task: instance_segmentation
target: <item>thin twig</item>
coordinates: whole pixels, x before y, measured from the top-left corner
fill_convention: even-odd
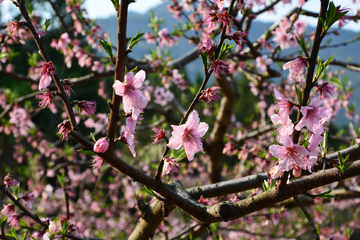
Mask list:
[[[316,240],[320,240],[320,238],[317,232],[317,230],[311,217],[309,213],[306,208],[301,201],[298,196],[294,196],[294,198],[300,206],[300,207],[304,213],[309,222],[309,223],[311,227],[312,233],[313,231],[314,239]]]

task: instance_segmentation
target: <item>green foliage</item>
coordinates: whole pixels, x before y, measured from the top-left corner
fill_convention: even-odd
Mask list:
[[[264,190],[264,191],[268,191],[269,190],[273,187],[274,187],[274,183],[272,178],[270,184],[269,183],[267,180],[264,180],[263,184],[262,182],[262,186]]]
[[[120,0],[110,0],[112,3],[117,13],[119,9],[119,4],[120,6],[119,1]]]
[[[324,198],[325,199],[329,199],[335,197],[335,195],[329,194],[333,191],[331,190],[327,190],[329,191],[326,191],[322,193],[316,195],[316,197]]]
[[[220,54],[218,58],[221,60],[222,59],[226,56],[235,45],[235,42],[234,44],[229,46],[227,44],[227,40],[225,43],[224,41],[221,47]]]
[[[111,42],[109,36],[108,37],[108,42],[105,41],[101,39],[99,39],[99,41],[102,46],[108,55],[110,59],[115,59],[115,58],[112,53],[112,47]]]
[[[300,39],[296,36],[295,37],[297,41],[298,44],[307,57],[308,57],[307,49],[305,40],[303,34],[301,34]]]
[[[315,82],[320,79],[321,79],[325,70],[330,63],[334,56],[333,54],[332,56],[327,59],[324,63],[321,62],[320,55],[318,58],[318,65],[313,82]]]
[[[145,33],[140,33],[140,30],[138,30],[134,38],[133,36],[130,40],[130,43],[128,47],[128,50],[134,49],[133,48],[137,42],[141,39],[144,34]]]
[[[146,196],[145,192],[146,193],[154,197],[157,197],[157,193],[156,195],[155,192],[150,188],[146,186],[144,186],[140,189],[143,196]]]
[[[339,7],[336,7],[334,3],[330,1],[328,9],[325,15],[325,22],[323,18],[319,18],[319,21],[322,27],[323,31],[323,32],[327,32],[333,24],[346,14],[349,12],[347,11],[339,12],[339,13],[337,12]]]
[[[48,27],[49,27],[51,22],[50,23],[50,19],[46,19],[46,20],[42,26],[42,30],[47,31]]]
[[[335,166],[340,172],[342,175],[352,164],[352,162],[348,163],[349,157],[349,155],[347,155],[345,159],[344,159],[340,153],[341,152],[338,152],[338,156],[339,164],[336,164]]]

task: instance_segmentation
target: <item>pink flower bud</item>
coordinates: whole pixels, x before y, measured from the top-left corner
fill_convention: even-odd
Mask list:
[[[106,137],[102,137],[104,138],[101,138],[94,144],[93,151],[97,153],[102,153],[106,152],[109,146],[109,142],[107,138]]]

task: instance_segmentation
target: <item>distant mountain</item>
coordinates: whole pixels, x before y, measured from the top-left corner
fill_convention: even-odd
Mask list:
[[[324,50],[320,50],[320,56],[323,61],[330,57],[331,55],[335,55],[335,60],[342,61],[360,62],[360,56],[359,52],[360,46],[360,40],[345,46],[341,46],[334,48],[329,48]],[[150,17],[150,11],[144,14],[140,14],[133,12],[129,12],[127,29],[128,37],[134,36],[139,29],[141,33],[150,32],[150,28],[147,27]],[[179,22],[171,16],[167,9],[166,4],[161,4],[153,9],[154,14],[167,21],[161,25],[161,28],[168,28],[170,33],[173,30],[173,25]],[[323,40],[323,44],[331,40],[330,46],[340,43],[344,43],[350,39],[354,39],[360,33],[347,30],[339,30],[337,35],[333,34],[329,35]],[[112,16],[105,19],[98,19],[98,24],[102,25],[103,31],[107,31],[113,44],[116,43],[117,33],[117,20],[116,16]],[[267,23],[256,21],[254,21],[249,32],[248,31],[250,41],[254,41],[270,27],[272,23]],[[187,40],[183,39],[171,49],[171,57],[178,57],[189,51],[195,47],[194,43],[190,46]],[[141,41],[136,46],[130,56],[133,58],[141,58],[153,49],[154,45],[148,45],[145,41]],[[203,75],[201,59],[197,59],[197,60],[185,67],[188,76],[196,76],[199,74]],[[358,82],[360,78],[359,72],[349,71],[349,69],[346,73],[352,81],[354,86],[359,86]],[[358,102],[359,103],[356,107],[358,113],[360,114],[360,98],[360,94],[354,94],[353,101]],[[344,125],[347,121],[341,112],[340,112],[336,122]],[[291,53],[295,53],[296,49],[292,48],[282,52],[280,56],[285,56]],[[315,30],[315,26],[309,26],[306,31],[308,34]],[[263,49],[264,55],[267,51]]]

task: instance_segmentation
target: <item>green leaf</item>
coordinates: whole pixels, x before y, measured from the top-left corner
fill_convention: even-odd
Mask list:
[[[96,155],[93,151],[89,150],[86,150],[80,149],[76,151],[78,151],[78,152],[86,154],[92,156],[96,156],[97,154]]]
[[[148,188],[147,186],[143,186],[141,189],[141,191],[144,191],[148,194],[152,196],[157,197],[157,196],[152,189]]]
[[[24,233],[21,238],[21,240],[26,240],[29,234],[30,233]]]
[[[0,225],[1,233],[5,232],[4,231],[5,225],[7,221],[8,217],[7,216],[3,216],[5,217],[0,218]]]
[[[119,0],[111,0],[112,3],[116,11],[117,13],[119,9]]]
[[[109,43],[101,39],[98,39],[100,43],[104,49],[107,53],[110,59],[114,58],[113,57],[111,44],[109,36],[108,39]]]
[[[199,51],[199,53],[202,59],[203,67],[206,71],[207,68],[207,53],[205,52]]]
[[[42,25],[42,30],[43,30],[47,31],[48,27],[49,27],[51,22],[50,23],[50,19],[46,19],[45,23]]]
[[[271,188],[268,182],[266,181],[268,180],[264,180],[264,182],[262,184],[264,191],[267,191],[271,189]]]
[[[296,36],[295,36],[299,46],[300,46],[302,50],[305,54],[306,56],[307,54],[307,50],[305,40],[303,35],[301,33],[300,39]]]
[[[221,47],[219,58],[220,60],[224,58],[230,51],[235,45],[237,43],[235,43],[232,45],[231,46],[227,46],[227,40],[225,43],[224,41]]]
[[[57,174],[56,176],[62,188],[66,187],[65,186],[65,172],[62,172],[61,176],[60,174]]]
[[[348,154],[344,160],[342,156],[339,151],[338,154],[338,158],[339,162],[338,166],[337,163],[335,166],[340,172],[342,174],[353,164],[351,163],[353,162],[349,163],[348,164],[349,156]]]
[[[16,199],[18,199],[19,192],[20,188],[20,183],[17,184],[17,185],[10,188],[12,191],[12,192]]]
[[[294,84],[295,88],[295,90],[298,100],[298,102],[301,106],[302,102],[302,91],[297,88],[296,84]]]
[[[331,191],[333,190],[329,190],[327,191],[326,191],[322,193],[316,195],[316,197],[320,197],[326,199],[332,198],[336,196],[329,193],[333,192]]]
[[[96,142],[97,141],[95,137],[91,131],[90,134],[90,135],[93,141]]]
[[[133,37],[131,38],[130,43],[128,47],[128,49],[132,49],[137,42],[141,39],[144,34],[145,33],[140,33],[140,30],[138,30],[135,36],[136,37]]]

